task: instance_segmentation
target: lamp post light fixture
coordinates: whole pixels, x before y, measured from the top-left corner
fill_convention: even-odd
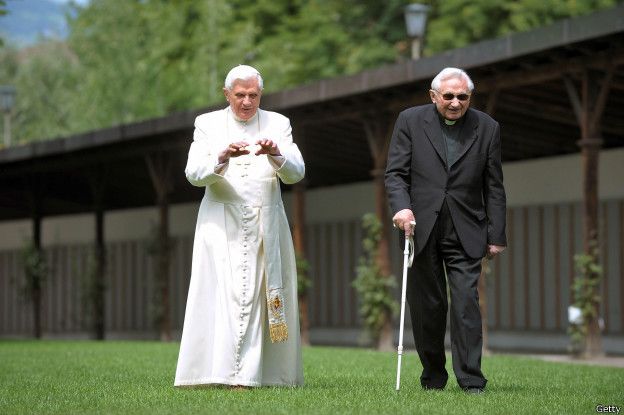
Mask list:
[[[407,33],[411,40],[412,59],[420,59],[421,41],[424,38],[427,16],[431,7],[423,4],[414,3],[406,6],[404,10]]]
[[[0,109],[4,114],[4,143],[5,149],[11,145],[11,113],[15,103],[16,90],[14,86],[6,85],[0,85]]]

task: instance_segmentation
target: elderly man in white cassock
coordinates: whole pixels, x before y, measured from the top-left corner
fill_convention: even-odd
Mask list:
[[[259,109],[263,86],[262,77],[256,69],[243,64],[231,69],[225,80],[224,95],[230,106],[197,117],[185,173],[189,183],[206,189],[199,209],[194,241],[192,270],[174,386],[229,385],[236,387],[281,386],[303,385],[303,377],[297,297],[296,263],[292,240],[281,197],[279,180],[287,184],[296,183],[304,177],[305,167],[300,151],[293,141],[290,120],[281,114]]]

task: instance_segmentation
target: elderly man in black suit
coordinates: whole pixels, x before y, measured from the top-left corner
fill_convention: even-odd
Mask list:
[[[446,279],[450,288],[450,320],[453,369],[460,387],[469,393],[483,393],[487,381],[481,370],[482,328],[477,286],[481,270],[481,261],[484,256],[492,257],[503,251],[505,246],[506,201],[501,164],[500,125],[485,113],[469,108],[474,84],[464,70],[446,67],[432,80],[430,94],[433,104],[413,107],[401,112],[396,122],[390,146],[385,181],[394,225],[409,235],[414,234],[415,246],[415,259],[408,278],[407,294],[416,346],[423,368],[421,384],[424,389],[444,389],[448,379],[444,346],[448,305]]]

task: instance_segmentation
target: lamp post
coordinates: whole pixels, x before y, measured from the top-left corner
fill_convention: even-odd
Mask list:
[[[412,59],[420,59],[421,41],[424,36],[427,17],[430,8],[431,7],[423,4],[414,3],[406,6],[404,10],[407,33],[411,40],[412,52]]]
[[[0,109],[4,114],[4,146],[8,148],[11,144],[11,113],[14,106],[15,100],[16,90],[14,86],[6,85],[0,85]]]

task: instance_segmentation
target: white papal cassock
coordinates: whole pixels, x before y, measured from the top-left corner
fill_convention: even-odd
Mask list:
[[[303,385],[303,378],[297,297],[296,264],[292,240],[281,197],[278,178],[288,185],[303,179],[305,168],[300,151],[293,142],[289,119],[277,113],[260,110],[247,122],[237,121],[229,108],[201,115],[195,119],[194,140],[190,149],[185,173],[191,184],[207,188],[199,209],[194,241],[192,271],[175,381],[176,386],[219,384],[255,386],[268,385]],[[272,343],[269,336],[266,295],[267,280],[280,274],[288,334],[287,341]],[[218,165],[218,154],[232,142],[245,141],[252,144],[261,139],[270,139],[276,142],[283,157],[255,156],[256,148],[250,147],[251,154],[230,159],[225,165]]]

